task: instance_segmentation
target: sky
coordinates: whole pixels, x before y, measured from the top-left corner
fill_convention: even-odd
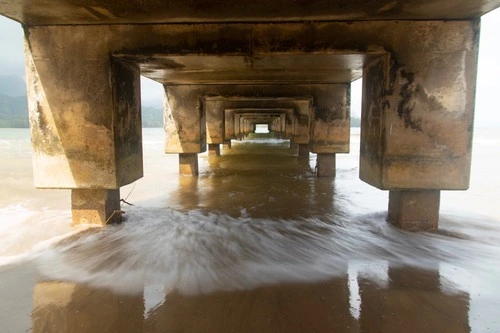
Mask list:
[[[476,96],[475,127],[500,127],[500,119],[499,102],[496,98],[500,92],[500,45],[499,41],[500,25],[500,8],[483,16],[482,20]],[[18,75],[24,77],[24,56],[23,33],[19,24],[0,15],[0,75]],[[161,85],[146,78],[141,78],[143,105],[162,107],[163,89]],[[353,116],[360,116],[361,110],[361,80],[352,83],[351,106],[351,112]]]

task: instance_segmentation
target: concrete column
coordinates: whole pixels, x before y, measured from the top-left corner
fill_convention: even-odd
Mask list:
[[[110,32],[106,28],[63,26],[59,27],[28,27],[26,35],[26,61],[29,104],[30,128],[33,147],[34,181],[36,188],[72,189],[73,223],[93,223],[120,222],[121,214],[112,212],[119,211],[119,188],[142,177],[142,137],[140,103],[140,72],[138,66],[109,57],[111,45],[102,41],[108,39],[101,36]]]
[[[401,37],[387,42],[393,52],[370,63],[364,69],[360,164],[360,179],[380,189],[400,192],[391,193],[389,220],[399,227],[415,230],[436,230],[438,221],[439,190],[466,190],[469,186],[476,72],[479,22],[459,22],[452,24],[445,22],[425,22],[402,28],[396,34]],[[414,29],[418,24],[422,28]],[[415,190],[423,192],[405,192]]]
[[[179,154],[179,171],[180,175],[191,176],[196,176],[199,174],[198,169],[198,154],[194,153],[183,153]]]
[[[232,145],[231,140],[225,140],[224,143],[224,149],[231,149],[232,147]]]
[[[309,149],[309,144],[298,144],[298,156],[301,157],[308,157],[309,155],[310,150]]]
[[[389,193],[389,209],[388,220],[393,224],[403,229],[413,231],[435,231],[438,227],[440,200],[440,190],[391,190]]]
[[[350,143],[350,83],[346,84],[330,84],[314,86],[311,87],[314,98],[313,116],[311,118],[311,137],[310,144],[311,152],[319,154],[322,153],[349,153]]]
[[[317,163],[316,161],[317,175],[319,177],[335,177],[336,173],[336,155],[334,154],[324,153],[320,153],[318,154],[317,155]]]
[[[209,156],[220,156],[220,145],[218,144],[209,144],[208,147],[208,152]]]
[[[165,132],[166,136],[165,143],[165,153],[186,154],[200,153],[206,151],[207,142],[206,133],[206,120],[205,113],[201,105],[199,91],[189,85],[169,86],[165,85],[164,113],[165,121]]]
[[[118,189],[111,190],[101,189],[73,189],[71,193],[72,213],[72,218],[73,224],[96,224],[105,225],[111,223],[118,223],[122,221],[122,216],[120,206],[120,190]]]
[[[207,137],[206,139],[208,144],[222,144],[224,141],[225,125],[225,121],[224,110],[221,106],[221,100],[207,99],[206,97],[202,99],[203,105],[203,109],[205,113],[206,117],[206,131]]]

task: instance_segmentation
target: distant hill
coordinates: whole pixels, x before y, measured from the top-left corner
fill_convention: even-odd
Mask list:
[[[163,110],[159,108],[148,106],[142,106],[142,127],[147,128],[159,127],[163,127]]]
[[[26,95],[26,86],[25,82],[21,77],[13,75],[0,75],[0,94],[11,97],[18,97]]]
[[[13,97],[0,94],[0,128],[23,128],[29,126],[28,119],[27,102],[27,98],[24,94],[24,96]]]

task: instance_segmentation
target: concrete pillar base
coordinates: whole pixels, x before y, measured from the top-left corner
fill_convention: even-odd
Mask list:
[[[317,170],[317,177],[335,177],[336,173],[336,155],[333,153],[318,153],[317,156],[316,168]]]
[[[309,144],[299,144],[298,147],[298,156],[301,157],[308,157],[309,155],[310,150],[309,149]]]
[[[122,220],[122,216],[120,206],[120,190],[118,189],[109,190],[105,189],[72,189],[71,197],[72,209],[72,218],[73,224],[98,224],[105,225],[111,223],[120,223]]]
[[[208,155],[211,156],[220,156],[220,145],[218,144],[209,144],[208,147]]]
[[[226,140],[223,145],[223,148],[226,149],[230,149],[232,148],[232,144],[231,140]]]
[[[194,153],[183,153],[179,154],[179,175],[193,176],[197,176],[198,174],[198,154]]]
[[[389,192],[389,211],[388,218],[389,222],[402,229],[410,231],[432,231],[437,230],[439,218],[440,194],[440,190],[394,190]]]

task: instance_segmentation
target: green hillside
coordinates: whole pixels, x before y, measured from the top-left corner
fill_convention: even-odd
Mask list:
[[[0,94],[0,128],[21,128],[28,127],[29,123],[28,124],[27,96],[13,97]]]

